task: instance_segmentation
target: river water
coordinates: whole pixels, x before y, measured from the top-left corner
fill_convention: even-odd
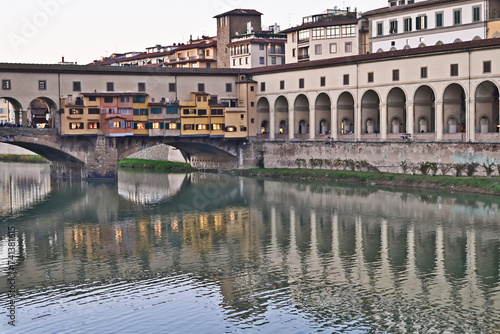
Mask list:
[[[0,333],[418,333],[500,333],[500,217],[498,197],[318,183],[281,182],[212,174],[163,174],[120,172],[118,182],[73,182],[50,179],[48,165],[0,164]]]

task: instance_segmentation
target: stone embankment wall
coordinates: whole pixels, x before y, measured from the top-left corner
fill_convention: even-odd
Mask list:
[[[486,175],[486,170],[483,166],[495,165],[493,175],[499,175],[500,159],[500,143],[441,143],[434,142],[418,143],[414,142],[398,143],[348,142],[312,142],[308,141],[278,142],[265,142],[253,149],[261,151],[265,168],[307,168],[368,170],[397,173],[422,174],[422,166],[433,166],[426,173],[431,174],[442,174],[457,175],[457,168],[461,169],[459,175],[467,175],[467,168],[474,165],[476,169],[473,175]]]

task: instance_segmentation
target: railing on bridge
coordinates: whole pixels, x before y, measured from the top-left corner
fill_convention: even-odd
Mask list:
[[[43,129],[29,128],[23,127],[0,127],[0,135],[57,135],[58,133],[56,128]]]

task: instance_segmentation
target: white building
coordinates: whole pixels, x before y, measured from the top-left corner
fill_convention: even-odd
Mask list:
[[[485,39],[491,36],[492,31],[488,31],[488,21],[496,20],[498,9],[494,8],[500,8],[500,1],[496,0],[457,0],[453,1],[443,0],[411,1],[407,3],[403,0],[397,2],[390,0],[389,6],[363,13],[363,17],[368,20],[370,38],[371,52],[379,52],[444,44],[481,39]]]
[[[268,31],[252,32],[250,26],[246,34],[234,36],[228,46],[230,50],[230,68],[251,68],[267,66],[280,65],[285,64],[285,49],[286,35],[279,33],[279,26],[273,25]]]
[[[362,53],[362,40],[360,36],[361,21],[356,12],[351,12],[348,10],[327,9],[323,13],[315,15],[304,17],[301,25],[284,30],[282,33],[286,33],[287,37],[286,50],[286,63],[294,63],[302,61],[317,60],[347,56],[357,55]]]

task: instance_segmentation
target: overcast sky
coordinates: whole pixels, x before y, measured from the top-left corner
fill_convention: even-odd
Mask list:
[[[144,51],[146,47],[158,44],[167,45],[188,41],[191,35],[195,38],[203,35],[216,36],[216,23],[213,16],[237,8],[255,9],[263,13],[262,20],[264,28],[278,22],[282,29],[301,24],[303,16],[320,13],[327,8],[338,7],[342,9],[348,6],[361,12],[387,6],[387,0],[364,0],[335,2],[320,0],[313,1],[293,0],[278,2],[259,0],[223,0],[207,1],[195,0],[189,1],[133,0],[0,0],[2,12],[0,19],[0,62],[21,63],[58,63],[63,55],[66,61],[78,62],[78,64],[86,64],[115,52]]]

